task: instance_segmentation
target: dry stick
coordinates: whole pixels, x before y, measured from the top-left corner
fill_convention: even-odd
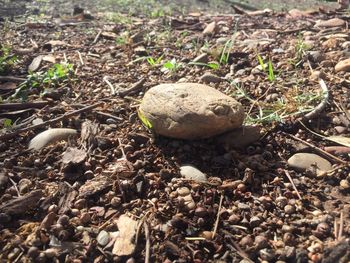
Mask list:
[[[344,224],[343,211],[341,211],[340,216],[339,229],[338,236],[338,240],[341,240],[343,233]]]
[[[338,235],[338,225],[337,220],[335,217],[334,224],[334,235],[336,240],[339,240]]]
[[[103,79],[104,82],[106,82],[106,84],[110,87],[111,91],[111,95],[114,96],[115,94],[115,88],[114,87],[108,79],[108,76],[104,76]]]
[[[219,222],[220,214],[220,212],[222,205],[224,195],[222,194],[221,193],[219,204],[217,216],[216,221],[214,227],[214,229],[212,234],[212,238],[214,238],[216,234]]]
[[[81,64],[82,65],[84,65],[84,62],[81,54],[80,51],[77,51]]]
[[[92,44],[96,44],[99,39],[100,36],[102,32],[102,30],[99,30],[95,38],[91,44],[94,45]]]
[[[323,99],[313,110],[301,117],[302,122],[303,121],[312,119],[318,116],[325,108],[326,107],[329,100],[329,91],[327,86],[323,80],[324,79],[320,79],[319,82],[323,95],[324,96]]]
[[[26,78],[19,77],[9,76],[0,76],[0,81],[11,81],[18,82],[22,82],[26,80]]]
[[[10,178],[9,179],[13,185],[17,193],[18,197],[21,197],[21,195],[15,182]]]
[[[299,199],[302,200],[302,198],[297,188],[296,189],[296,185],[295,185],[293,180],[292,180],[291,176],[287,170],[284,170],[285,173],[292,185],[297,194]]]
[[[81,113],[88,111],[102,105],[103,103],[104,102],[100,102],[95,104],[94,104],[65,114],[61,116],[44,122],[39,124],[34,125],[21,129],[14,131],[14,132],[2,135],[0,135],[0,141],[12,138],[23,132],[26,132],[34,129],[39,128],[56,123],[62,120]]]
[[[130,88],[123,90],[117,93],[119,94],[119,95],[123,97],[130,94],[134,93],[138,91],[142,88],[144,83],[145,83],[145,78],[142,78],[142,79],[132,85]]]
[[[145,263],[149,263],[150,261],[150,249],[151,245],[150,240],[150,234],[149,227],[146,221],[143,222],[144,227],[146,242],[146,248],[145,259]]]
[[[339,158],[319,148],[314,145],[303,140],[291,134],[290,134],[283,132],[282,132],[283,134],[288,136],[308,146],[324,155],[325,155],[334,160],[343,164],[347,164],[347,162],[342,160]]]
[[[0,104],[0,111],[3,110],[21,110],[31,108],[41,108],[49,104],[51,102],[47,101],[35,101],[37,102],[33,102],[15,103],[8,103]]]

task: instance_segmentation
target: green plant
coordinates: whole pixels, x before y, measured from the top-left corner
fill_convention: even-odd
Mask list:
[[[124,46],[128,44],[129,43],[129,39],[128,34],[123,34],[119,36],[116,39],[116,45],[120,46]]]
[[[6,128],[10,128],[14,125],[13,124],[11,119],[7,119],[7,118],[3,120],[3,127]]]
[[[300,35],[299,34],[294,50],[295,48],[295,56],[292,60],[291,62],[297,67],[301,63],[306,51],[310,50],[311,48],[311,46],[306,44],[303,40],[302,36]]]
[[[159,65],[164,55],[163,53],[162,55],[155,60],[154,58],[150,56],[148,57],[146,57],[146,59],[150,66],[155,67]]]
[[[263,59],[260,54],[257,53],[257,56],[258,62],[260,66],[262,71],[266,73],[267,77],[270,82],[274,82],[276,79],[276,78],[272,62],[270,58],[269,59],[266,65]]]
[[[203,63],[201,62],[190,62],[189,65],[205,66],[214,70],[218,70],[220,68],[220,64],[216,62]]]
[[[172,75],[176,73],[182,66],[182,64],[178,62],[177,62],[175,58],[171,59],[173,60],[168,61],[163,64],[163,71],[168,72],[170,72]]]
[[[143,124],[144,124],[146,128],[151,129],[152,129],[153,126],[151,122],[144,116],[140,110],[137,111],[138,115],[138,116]]]
[[[225,44],[223,49],[219,60],[220,64],[227,64],[229,60],[230,53],[232,49],[233,45],[233,39],[229,39]]]
[[[61,63],[59,64],[55,64],[45,72],[40,72],[30,73],[25,81],[20,84],[14,95],[10,96],[13,98],[19,97],[23,100],[26,100],[29,90],[36,89],[43,91],[49,88],[57,88],[62,85],[63,85],[72,80],[72,76],[74,75],[73,65],[68,63]]]
[[[275,81],[276,79],[274,72],[273,66],[271,61],[269,58],[268,65],[268,80],[271,82]]]
[[[17,56],[13,54],[11,54],[11,48],[8,46],[1,46],[0,53],[0,75],[2,75],[8,72],[8,71],[17,61]]]

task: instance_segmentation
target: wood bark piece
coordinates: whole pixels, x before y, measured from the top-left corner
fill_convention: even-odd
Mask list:
[[[43,192],[40,190],[35,190],[23,196],[8,201],[1,205],[0,206],[0,212],[6,213],[7,214],[11,216],[14,215],[21,215],[34,208],[38,206],[38,202],[43,196]]]
[[[84,185],[81,186],[79,190],[79,197],[85,198],[97,194],[111,186],[112,186],[113,182],[109,177],[105,176],[98,176],[90,180],[87,180]]]
[[[118,220],[117,224],[119,231],[119,235],[116,239],[112,252],[114,254],[118,256],[125,256],[130,255],[134,252],[136,244],[132,242],[134,241],[133,240],[137,230],[138,223],[139,222],[132,219],[126,215],[121,215]]]
[[[74,201],[78,194],[78,192],[72,188],[67,184],[66,183],[62,183],[61,185],[60,183],[58,194],[59,198],[58,205],[59,211],[58,209],[58,214],[64,214],[71,209],[73,201]]]

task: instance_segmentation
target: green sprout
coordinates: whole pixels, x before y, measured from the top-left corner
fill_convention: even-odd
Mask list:
[[[269,58],[268,65],[268,80],[271,82],[275,81],[276,79],[274,72],[273,66],[271,61]]]
[[[263,72],[265,72],[269,81],[272,82],[274,82],[276,79],[275,73],[274,71],[272,62],[270,58],[269,59],[267,65],[267,67],[263,59],[260,54],[257,53],[257,56],[258,62]]]
[[[173,60],[168,61],[163,64],[163,70],[172,73],[170,74],[175,74],[182,66],[182,64],[178,62],[177,62],[175,58],[171,59]]]
[[[138,112],[138,116],[143,124],[144,124],[145,127],[151,130],[153,127],[152,123],[146,118],[140,110],[136,111]]]
[[[154,58],[150,56],[146,57],[146,59],[150,66],[155,67],[159,65],[164,55],[163,53],[162,55],[155,60]]]
[[[6,73],[17,61],[18,60],[16,55],[12,54],[11,53],[11,48],[7,46],[2,46],[0,49],[0,75],[2,75]]]
[[[189,65],[205,66],[214,70],[218,70],[220,68],[220,64],[216,62],[203,63],[201,62],[190,62]]]
[[[43,90],[51,88],[57,88],[63,85],[72,80],[71,78],[74,74],[73,65],[68,63],[62,63],[58,64],[55,64],[45,72],[32,72],[28,75],[26,80],[20,84],[18,89],[16,91],[10,98],[14,98],[19,97],[23,100],[26,100],[27,96],[28,96],[29,90],[37,88],[38,89]]]

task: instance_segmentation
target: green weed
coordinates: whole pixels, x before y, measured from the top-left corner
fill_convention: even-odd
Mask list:
[[[11,54],[11,48],[8,46],[2,46],[0,50],[0,75],[3,75],[7,73],[10,69],[17,61],[18,60],[16,55]]]
[[[216,62],[203,63],[201,62],[190,62],[189,65],[191,65],[204,66],[214,70],[218,70],[220,68],[220,64]]]
[[[160,65],[160,63],[164,55],[163,53],[162,55],[155,60],[154,58],[150,56],[145,58],[147,59],[147,63],[148,62],[150,66],[155,67],[159,65]]]
[[[40,72],[30,73],[27,78],[24,82],[20,84],[14,95],[11,96],[11,98],[20,98],[25,101],[27,97],[30,90],[37,89],[43,91],[49,88],[54,88],[54,89],[66,84],[71,81],[74,74],[73,65],[66,63],[62,63],[60,64],[55,64],[49,69],[45,72]]]
[[[163,71],[166,72],[170,72],[172,76],[173,75],[182,67],[182,64],[178,62],[177,62],[175,58],[171,59],[173,60],[168,61],[163,64]]]
[[[257,53],[257,59],[260,66],[262,70],[267,76],[267,77],[270,82],[274,82],[276,79],[276,78],[272,62],[270,58],[269,59],[266,65],[263,59],[260,54]]]

